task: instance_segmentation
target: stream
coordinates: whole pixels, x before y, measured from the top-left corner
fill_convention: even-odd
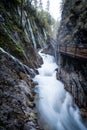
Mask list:
[[[43,65],[38,69],[39,73],[39,75],[36,75],[34,79],[34,81],[38,83],[35,88],[35,92],[37,93],[37,100],[36,102],[38,111],[40,116],[40,120],[39,122],[44,129],[45,130],[87,130],[87,129],[83,124],[81,119],[79,110],[77,106],[73,103],[73,99],[71,95],[64,89],[64,87],[63,83],[62,83],[56,79],[56,68],[58,68],[58,67],[53,56],[52,56],[39,52],[39,53],[43,60]]]

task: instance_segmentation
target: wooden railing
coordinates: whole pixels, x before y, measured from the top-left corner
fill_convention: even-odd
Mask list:
[[[59,45],[58,48],[59,53],[65,54],[68,55],[75,57],[77,57],[82,58],[87,60],[87,45],[85,44],[83,45]]]

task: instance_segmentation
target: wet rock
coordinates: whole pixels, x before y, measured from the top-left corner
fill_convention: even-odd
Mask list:
[[[40,74],[39,73],[37,69],[34,69],[34,71],[36,74]]]
[[[37,119],[37,114],[32,112],[28,115],[32,118],[35,119]]]
[[[30,108],[34,108],[35,107],[35,103],[33,102],[29,102],[31,101],[27,102],[27,104]]]
[[[82,117],[87,119],[87,109],[83,108],[79,110],[81,111],[81,115]]]
[[[55,71],[58,72],[58,68],[56,68]]]
[[[87,64],[84,60],[82,63],[80,59],[77,59],[79,60],[73,58],[71,59],[70,57],[62,56],[61,59],[61,63],[60,70],[61,71],[57,72],[57,79],[61,80],[64,84],[65,85],[65,89],[71,93],[74,98],[74,102],[78,105],[80,109],[83,109],[84,107],[85,111],[84,110],[81,115],[85,115],[86,117],[85,110],[87,112],[87,87],[86,88],[87,80],[87,75],[86,71],[85,71],[87,67]],[[83,74],[84,72],[84,76]]]
[[[58,30],[57,39],[57,43],[58,47],[59,45],[66,46],[64,45],[72,46],[74,45],[79,47],[86,48],[87,48],[87,44],[86,46],[87,40],[87,25],[86,27],[87,16],[84,14],[87,14],[87,1],[85,0],[77,0],[73,1],[65,0],[63,7],[62,14],[62,16],[60,26]],[[73,93],[72,94],[74,98],[75,103],[79,106],[80,109],[85,108],[86,112],[87,104],[87,61],[83,59],[77,57],[77,59],[73,55],[73,57],[65,53],[64,54],[59,53],[59,51],[57,51],[58,61],[59,67],[60,69],[58,73],[57,74],[57,78],[61,80],[65,85],[65,89],[71,93]],[[70,54],[72,51],[72,50],[68,50]],[[85,51],[84,52],[85,54]]]
[[[37,125],[39,129],[39,127],[37,123],[37,116],[34,112],[35,105],[33,101],[34,101],[34,97],[33,93],[34,85],[31,74],[29,75],[20,69],[19,70],[18,64],[13,58],[9,59],[9,55],[7,54],[1,53],[0,58],[0,75],[3,75],[1,76],[0,77],[0,130],[2,129],[3,130],[7,129],[10,130],[23,130],[23,128],[26,130],[34,129],[36,130],[37,128],[36,129]],[[25,124],[27,121],[30,122],[30,126]]]
[[[35,86],[38,85],[38,82],[34,81],[34,84]]]
[[[4,127],[0,126],[0,130],[6,130]]]
[[[32,122],[27,122],[24,126],[23,130],[32,130],[34,126],[34,123]]]
[[[57,45],[57,41],[51,38],[48,38],[47,40],[47,44],[46,48],[44,48],[42,52],[46,54],[53,55],[55,57],[55,61],[57,57],[56,58]]]

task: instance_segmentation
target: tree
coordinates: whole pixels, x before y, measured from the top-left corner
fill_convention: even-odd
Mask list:
[[[39,6],[40,10],[43,10],[43,5],[42,0],[39,0]]]
[[[49,12],[50,5],[50,1],[48,0],[47,1],[46,11],[47,10]]]
[[[34,4],[35,8],[37,8],[37,4],[38,4],[37,0],[34,0]]]

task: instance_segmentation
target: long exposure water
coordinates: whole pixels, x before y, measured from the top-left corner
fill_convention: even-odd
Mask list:
[[[79,110],[75,104],[74,105],[72,97],[64,88],[64,87],[63,83],[62,83],[56,79],[56,73],[55,69],[58,68],[58,67],[53,56],[52,56],[39,52],[40,55],[43,59],[43,65],[38,69],[39,73],[40,74],[35,76],[34,81],[38,83],[38,84],[35,89],[38,94],[38,97],[37,106],[42,122],[45,122],[46,126],[43,128],[46,130],[87,130],[87,129],[83,124],[80,117]]]

